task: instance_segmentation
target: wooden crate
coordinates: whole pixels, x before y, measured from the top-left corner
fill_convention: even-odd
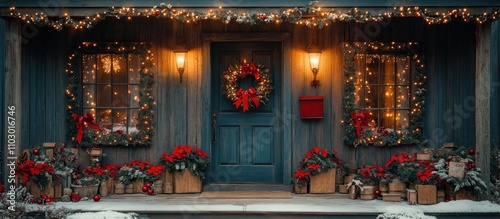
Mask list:
[[[174,174],[174,193],[200,193],[202,189],[202,184],[200,179],[196,176],[192,174],[189,170],[186,170],[182,173],[176,171]]]
[[[448,154],[451,152],[452,152],[452,148],[440,148],[436,150],[436,155],[439,156],[443,155]]]
[[[460,179],[464,178],[465,174],[466,163],[464,162],[458,162],[450,161],[449,164],[449,176],[455,177],[456,178],[460,178]]]
[[[427,161],[431,160],[432,156],[432,154],[430,153],[423,152],[415,154],[417,155],[417,160],[420,161]]]
[[[418,204],[436,204],[437,202],[437,189],[436,185],[417,185],[417,190]]]
[[[42,188],[40,186],[37,182],[33,181],[28,181],[25,186],[27,190],[31,195],[32,193],[33,197],[35,200],[45,194],[48,195],[54,195],[54,187],[52,186],[52,182],[50,178],[46,186]]]
[[[437,193],[437,200],[438,204],[440,202],[444,202],[445,200],[446,194],[445,196],[445,191],[443,190],[438,190]]]
[[[133,188],[133,193],[139,194],[140,193],[145,193],[142,190],[143,185],[144,187],[144,183],[140,180],[134,180],[133,182],[132,180]]]
[[[413,189],[407,189],[407,201],[409,205],[412,205],[417,204],[417,191]]]
[[[389,188],[388,183],[385,183],[379,182],[379,185],[378,186],[380,191],[383,192],[388,192],[389,190]]]
[[[340,171],[339,169],[336,169],[336,175],[335,182],[337,185],[341,185],[344,184],[344,176],[341,176]]]
[[[399,193],[384,193],[383,196],[383,201],[390,202],[400,202],[401,200],[401,194]]]
[[[310,184],[309,192],[312,193],[334,193],[335,191],[335,179],[336,173],[335,169],[329,169],[328,171],[320,173],[321,174],[314,175],[310,177]]]
[[[374,199],[374,195],[375,187],[371,186],[363,186],[363,190],[361,192],[360,199],[365,200],[372,200]]]
[[[476,196],[474,192],[463,189],[460,190],[456,192],[455,193],[455,200],[471,200],[476,201]]]
[[[454,148],[455,146],[453,142],[445,142],[444,144],[443,142],[443,147],[446,148]]]

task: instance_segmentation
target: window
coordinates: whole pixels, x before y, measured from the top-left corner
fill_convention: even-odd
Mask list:
[[[345,64],[344,77],[345,81],[344,85],[343,114],[343,124],[345,133],[344,142],[355,147],[362,145],[390,146],[399,145],[412,145],[424,143],[422,132],[426,88],[425,83],[426,79],[424,66],[419,44],[414,42],[402,43],[390,43],[375,42],[371,43],[344,43],[344,56]]]
[[[68,84],[65,92],[68,100],[67,115],[67,138],[77,145],[87,147],[116,145],[125,146],[144,146],[151,145],[152,137],[154,133],[154,107],[155,103],[153,95],[154,73],[150,71],[154,67],[153,56],[148,43],[94,43],[84,42],[75,52],[68,57],[68,67],[66,71],[68,75]]]
[[[81,62],[82,70],[82,107],[84,115],[90,112],[93,116],[96,122],[107,132],[120,132],[133,133],[138,131],[137,126],[138,122],[139,104],[139,73],[141,66],[140,58],[137,54],[129,53],[116,54],[112,53],[99,53],[97,54],[82,54]]]
[[[370,112],[372,120],[371,122],[374,126],[386,128],[391,131],[396,130],[401,130],[409,126],[410,117],[411,83],[411,59],[407,55],[389,54],[358,54],[355,58],[355,68],[357,79],[355,82],[355,110],[362,110],[366,109]]]

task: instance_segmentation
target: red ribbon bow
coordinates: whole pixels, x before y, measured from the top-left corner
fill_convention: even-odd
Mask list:
[[[252,62],[249,64],[248,65],[245,61],[241,66],[241,70],[243,73],[244,74],[240,77],[243,78],[244,78],[249,75],[252,74],[253,76],[256,80],[260,78],[260,74],[259,70],[256,65]]]
[[[371,118],[371,116],[368,111],[364,110],[360,112],[351,112],[351,118],[354,122],[356,127],[356,131],[357,137],[360,137],[361,133],[361,131],[364,127],[368,127],[368,123]]]
[[[76,140],[80,143],[82,139],[84,130],[86,126],[90,127],[96,130],[97,131],[99,131],[99,127],[97,124],[93,123],[94,118],[93,117],[90,113],[88,113],[84,116],[78,116],[78,114],[74,114],[73,117],[73,119],[78,130]]]
[[[238,98],[235,102],[234,104],[236,107],[237,110],[242,103],[243,103],[243,112],[248,111],[249,109],[249,98],[252,100],[256,108],[257,108],[261,105],[260,104],[258,97],[256,95],[256,90],[254,87],[250,87],[248,90],[244,90],[241,88],[238,90],[236,96],[237,94]]]

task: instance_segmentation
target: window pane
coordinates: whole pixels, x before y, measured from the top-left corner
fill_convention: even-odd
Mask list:
[[[127,110],[123,109],[125,110],[113,110],[113,123],[114,129],[113,131],[119,130],[126,131],[126,127],[125,126],[127,123]]]
[[[130,107],[137,108],[139,107],[139,86],[137,85],[129,85],[129,91],[128,89],[130,100]]]
[[[382,92],[380,103],[380,108],[394,108],[394,87],[392,86],[382,86],[381,88],[383,89]]]
[[[129,65],[129,83],[133,84],[134,83],[139,83],[139,78],[140,80],[139,73],[141,65],[141,61],[138,55],[134,55],[130,54],[128,63]]]
[[[97,57],[98,61],[97,66],[97,82],[100,83],[110,83],[111,81],[111,66],[112,58],[110,54],[98,54]]]
[[[369,112],[371,116],[371,120],[370,123],[375,126],[378,126],[379,120],[379,111],[377,110],[370,110]]]
[[[113,82],[114,83],[127,83],[128,79],[127,80],[128,74],[127,76],[126,55],[124,54],[117,54],[112,56],[113,58],[112,62],[113,62],[112,68],[113,72],[113,78],[112,76]]]
[[[96,85],[97,87],[97,107],[111,107],[111,85]]]
[[[355,58],[355,70],[356,78],[355,84],[364,84],[364,69],[366,68],[365,65],[365,55],[363,54],[357,54]]]
[[[107,131],[110,131],[111,127],[111,109],[96,109],[97,115],[96,121],[97,121],[99,125]]]
[[[95,97],[95,85],[84,85],[82,86],[83,92],[83,106],[86,107],[94,107],[96,106]]]
[[[355,86],[354,99],[354,107],[358,109],[363,108],[362,101],[361,101],[363,97],[363,86]]]
[[[409,84],[411,83],[410,78],[409,57],[403,56],[397,56],[396,68],[397,80],[397,84]]]
[[[410,86],[398,86],[396,87],[397,97],[396,95],[397,101],[397,108],[410,108]]]
[[[113,86],[113,107],[128,107],[128,86],[124,85],[117,85]]]
[[[409,110],[397,110],[396,113],[396,128],[399,130],[403,129],[409,126],[409,120],[410,122],[409,115]]]
[[[378,102],[378,86],[366,86],[365,97],[365,108],[377,108],[379,107]]]
[[[82,56],[82,72],[83,70],[82,78],[82,82],[85,83],[95,83],[96,75],[96,59],[94,54],[85,54],[83,55]]]
[[[366,55],[366,83],[371,84],[379,84],[379,78],[380,56],[378,55]]]
[[[382,111],[381,112],[380,119],[380,123],[379,125],[388,129],[393,129],[394,131],[394,110],[384,110]]]
[[[394,56],[390,55],[382,55],[381,58],[381,84],[390,85],[396,83],[394,82],[395,78],[395,67]]]
[[[128,131],[131,132],[137,132],[138,130],[138,120],[139,110],[137,109],[132,109],[130,110],[129,111],[129,117],[130,115],[129,123],[129,127]]]

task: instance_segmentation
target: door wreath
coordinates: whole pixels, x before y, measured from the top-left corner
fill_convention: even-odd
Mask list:
[[[261,103],[265,105],[269,100],[270,95],[273,88],[271,85],[272,82],[270,76],[269,69],[264,69],[262,65],[252,62],[248,63],[244,61],[233,66],[231,64],[223,74],[221,90],[222,88],[222,94],[234,104],[237,110],[242,105],[243,112],[248,111],[250,107],[254,108],[258,108]],[[254,79],[253,83],[256,87],[252,86],[248,89],[238,88],[238,80],[246,77],[250,75]]]

